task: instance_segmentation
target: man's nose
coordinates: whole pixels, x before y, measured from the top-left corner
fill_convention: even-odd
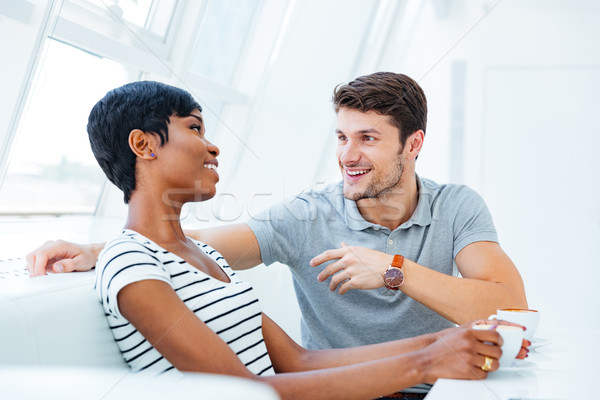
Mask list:
[[[351,165],[357,163],[360,159],[361,155],[360,150],[357,144],[352,141],[347,141],[343,146],[340,156],[340,161],[345,165]]]

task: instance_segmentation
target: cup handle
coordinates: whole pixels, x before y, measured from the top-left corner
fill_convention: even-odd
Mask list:
[[[499,320],[500,318],[495,314],[493,314],[489,316],[488,319],[491,319],[489,320],[494,319]]]

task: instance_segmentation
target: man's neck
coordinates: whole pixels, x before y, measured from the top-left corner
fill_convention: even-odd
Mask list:
[[[377,198],[360,199],[356,202],[358,209],[362,217],[369,222],[383,226],[393,231],[405,222],[408,221],[413,214],[418,204],[418,196],[417,177],[413,172],[411,175],[404,174],[396,188],[391,189]]]

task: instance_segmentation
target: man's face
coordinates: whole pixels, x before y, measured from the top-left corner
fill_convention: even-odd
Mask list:
[[[379,198],[392,192],[400,187],[400,180],[404,167],[405,157],[402,153],[399,130],[389,122],[389,117],[380,115],[373,111],[363,112],[353,109],[341,108],[337,115],[337,127],[336,132],[338,140],[336,153],[343,179],[344,196],[348,199],[356,201],[366,198]]]

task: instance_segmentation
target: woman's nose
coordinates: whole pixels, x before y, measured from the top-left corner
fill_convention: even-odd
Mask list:
[[[220,153],[220,151],[218,147],[210,142],[208,142],[208,151],[215,157],[217,157]]]

